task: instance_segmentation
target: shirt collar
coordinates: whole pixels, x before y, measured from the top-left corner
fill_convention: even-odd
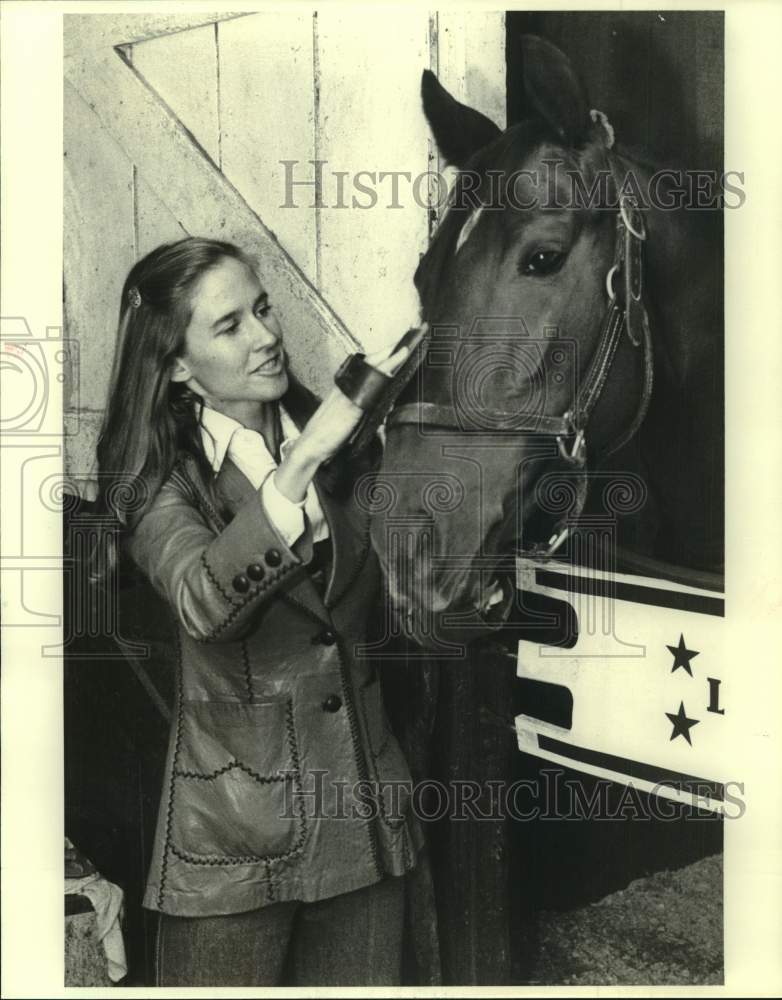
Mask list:
[[[236,431],[246,429],[240,422],[204,404],[201,410],[200,420],[201,440],[205,455],[215,474],[219,473],[230,447],[231,440]],[[300,431],[281,403],[279,407],[282,434],[281,455],[285,455],[289,446],[299,436]],[[257,433],[262,448],[273,464],[273,456],[269,453],[262,435]]]

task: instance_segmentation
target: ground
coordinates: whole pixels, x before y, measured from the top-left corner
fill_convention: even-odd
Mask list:
[[[527,981],[533,984],[557,985],[671,985],[722,984],[723,977],[722,858],[719,853],[673,871],[662,871],[630,883],[626,889],[611,894],[597,902],[564,912],[540,911],[530,934],[534,941],[533,964]]]

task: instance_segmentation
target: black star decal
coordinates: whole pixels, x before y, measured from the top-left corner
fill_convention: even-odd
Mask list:
[[[693,726],[698,724],[699,720],[690,719],[686,715],[683,702],[680,702],[680,706],[677,714],[665,713],[673,725],[673,729],[670,739],[672,740],[681,735],[686,739],[688,743],[692,746],[692,742],[689,731]]]
[[[671,672],[675,672],[680,667],[684,668],[692,678],[693,675],[690,662],[693,657],[698,656],[700,652],[687,649],[684,642],[683,634],[681,634],[678,646],[673,646],[667,645],[667,647],[674,657],[674,663]]]

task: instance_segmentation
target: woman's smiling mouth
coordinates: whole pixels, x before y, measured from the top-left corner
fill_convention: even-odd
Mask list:
[[[272,356],[252,370],[249,374],[267,376],[280,374],[283,367],[283,360],[281,350],[276,350]]]

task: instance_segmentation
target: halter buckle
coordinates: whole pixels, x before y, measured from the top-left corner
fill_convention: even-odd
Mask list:
[[[609,301],[613,303],[616,299],[616,290],[614,286],[614,280],[619,270],[619,264],[614,264],[606,274],[606,290]]]
[[[634,198],[626,195],[621,195],[619,203],[620,215],[625,228],[639,241],[645,241],[647,237],[646,232],[646,228],[643,216],[640,210],[636,204]]]
[[[573,419],[572,411],[567,411],[562,418],[568,429],[562,434],[555,435],[561,457],[570,464],[577,465],[583,465],[585,460],[586,440],[584,428],[577,428]],[[574,435],[574,440],[569,448],[565,443],[565,438]]]
[[[565,525],[554,532],[549,540],[545,553],[546,558],[553,556],[565,541],[571,530],[571,525]]]

